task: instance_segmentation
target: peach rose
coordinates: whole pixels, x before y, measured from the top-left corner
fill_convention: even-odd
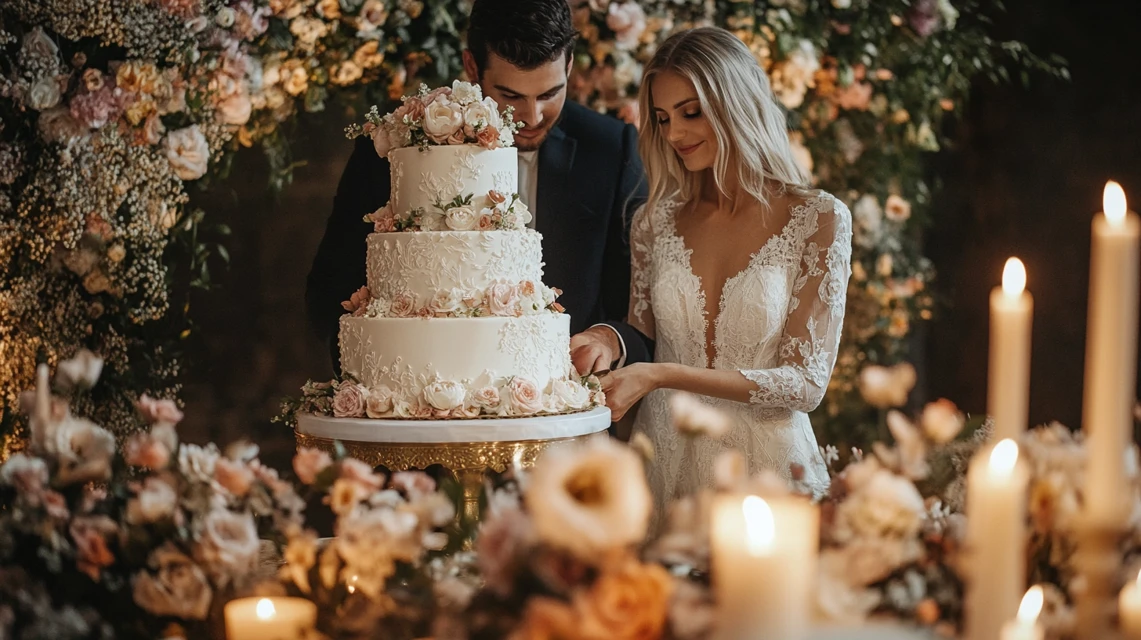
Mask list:
[[[477,229],[480,231],[487,231],[494,230],[495,226],[491,215],[482,212],[478,220]]]
[[[525,378],[517,376],[510,381],[509,388],[511,402],[516,412],[529,415],[541,411],[543,407],[541,394],[536,384]]]
[[[340,386],[333,398],[333,409],[334,417],[342,418],[351,417],[363,417],[365,413],[365,405],[368,394],[368,389],[357,383],[347,383]]]
[[[352,294],[350,299],[341,303],[342,307],[355,316],[361,316],[367,308],[370,297],[370,293],[367,286],[363,286]]]
[[[410,317],[415,315],[416,309],[415,310],[416,302],[414,297],[411,293],[405,292],[399,292],[393,297],[390,310],[391,315],[395,317]]]
[[[166,156],[175,174],[184,181],[195,180],[205,175],[210,158],[210,151],[208,143],[204,135],[196,124],[169,133],[166,138]]]
[[[99,581],[101,569],[112,565],[115,559],[107,545],[106,535],[117,533],[117,527],[114,521],[105,516],[81,516],[74,519],[69,528],[69,532],[75,545],[77,567],[94,581]]]
[[[497,316],[519,316],[519,296],[517,288],[511,285],[504,283],[497,283],[488,288],[487,295],[489,308],[492,313]]]
[[[587,592],[579,591],[573,596],[572,604],[579,626],[579,637],[620,640],[631,640],[660,637],[664,629],[672,586],[671,578],[664,568],[654,564],[643,564],[632,558],[628,558],[615,567],[604,571]]]
[[[293,468],[300,482],[306,485],[313,484],[320,473],[332,464],[332,460],[327,452],[309,447],[300,447],[293,460]]]
[[[478,144],[487,149],[497,149],[500,145],[500,133],[498,129],[492,126],[485,126],[477,132],[475,137]]]
[[[425,133],[429,139],[438,144],[444,144],[449,143],[452,136],[458,132],[462,136],[463,117],[461,107],[457,104],[450,103],[447,99],[442,97],[432,101],[426,108],[422,125]]]
[[[472,402],[477,406],[492,412],[498,409],[501,400],[499,390],[495,387],[490,385],[481,388],[474,392],[472,396]]]
[[[137,434],[128,439],[124,446],[124,458],[128,465],[155,470],[165,468],[169,461],[171,452],[167,446],[148,433],[146,434]]]
[[[135,404],[144,419],[150,424],[161,423],[177,424],[183,419],[184,415],[178,408],[172,400],[167,399],[155,400],[144,393]]]
[[[249,492],[254,478],[252,473],[245,464],[225,458],[220,458],[215,464],[215,479],[219,485],[237,497],[243,497]]]
[[[488,193],[488,198],[492,203],[497,204],[503,204],[506,200],[506,196],[502,193],[496,190],[490,190]]]

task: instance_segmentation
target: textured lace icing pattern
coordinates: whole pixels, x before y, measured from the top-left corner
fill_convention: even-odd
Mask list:
[[[392,298],[398,294],[411,293],[421,302],[426,303],[436,291],[456,289],[464,291],[481,290],[496,282],[516,283],[529,280],[540,284],[543,271],[541,235],[531,230],[518,231],[456,232],[416,232],[371,234],[368,239],[367,264],[367,285],[374,296]]]
[[[851,217],[846,207],[832,196],[823,193],[791,208],[789,222],[751,257],[746,268],[725,282],[715,319],[707,319],[705,295],[700,278],[691,271],[690,252],[676,231],[675,217],[682,204],[677,199],[662,202],[653,210],[640,209],[634,217],[631,234],[633,266],[629,320],[636,328],[656,340],[655,361],[738,371],[757,386],[747,404],[702,396],[701,400],[722,409],[735,418],[735,426],[722,442],[702,441],[688,443],[669,427],[668,390],[652,392],[643,402],[634,428],[647,434],[659,453],[648,474],[660,507],[674,494],[712,483],[714,458],[723,445],[744,451],[752,473],[767,468],[790,480],[793,463],[804,468],[803,482],[815,492],[823,492],[828,481],[807,414],[821,400],[833,367],[842,324],[851,253]],[[714,323],[711,364],[706,345],[710,320]]]
[[[533,380],[539,378],[547,371],[570,372],[569,345],[552,344],[546,339],[547,335],[543,330],[542,321],[531,317],[514,318],[499,331],[499,349],[513,358],[513,367],[516,374]]]

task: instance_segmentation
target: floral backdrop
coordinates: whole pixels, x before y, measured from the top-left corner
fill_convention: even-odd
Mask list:
[[[210,270],[226,260],[225,225],[192,205],[192,193],[225,177],[239,149],[259,145],[270,159],[272,187],[285,186],[295,162],[287,143],[298,113],[321,111],[335,98],[348,105],[391,101],[423,79],[431,81],[457,76],[467,0],[159,0],[125,3],[91,0],[12,0],[0,8],[0,403],[2,432],[13,433],[22,420],[14,410],[17,391],[30,386],[36,361],[58,362],[86,347],[105,357],[101,386],[72,398],[74,408],[121,435],[135,429],[134,404],[138,396],[177,397],[180,351],[194,338],[189,289],[210,286]],[[1034,56],[1018,43],[992,40],[986,14],[998,3],[940,0],[776,0],[763,3],[722,0],[572,1],[579,38],[571,97],[628,120],[635,120],[633,100],[642,65],[671,31],[710,22],[732,29],[755,51],[788,113],[793,145],[820,185],[849,202],[855,219],[855,252],[844,346],[825,406],[817,416],[822,441],[841,443],[834,425],[844,424],[845,439],[861,442],[881,421],[856,391],[868,363],[891,364],[906,358],[906,338],[916,323],[935,312],[931,268],[919,249],[926,213],[939,184],[926,170],[925,159],[944,144],[944,123],[961,109],[975,78],[1007,81],[1037,71],[1065,75],[1059,63]]]

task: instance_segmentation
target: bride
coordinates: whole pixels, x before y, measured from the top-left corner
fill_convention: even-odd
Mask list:
[[[711,485],[715,455],[725,445],[744,452],[751,473],[769,468],[787,479],[798,478],[818,494],[827,488],[828,477],[807,413],[820,404],[833,370],[843,321],[850,268],[852,224],[848,208],[832,195],[809,188],[809,174],[793,159],[783,114],[773,99],[768,79],[746,46],[726,30],[701,27],[674,35],[662,45],[645,70],[640,96],[641,120],[639,148],[650,184],[649,200],[633,217],[631,237],[633,287],[628,322],[657,343],[655,361],[619,368],[602,379],[615,422],[644,397],[633,430],[647,434],[655,447],[655,460],[649,468],[650,483],[659,504],[694,483]],[[688,446],[670,424],[668,406],[670,390],[686,391],[733,417],[733,426],[720,443],[704,438]]]

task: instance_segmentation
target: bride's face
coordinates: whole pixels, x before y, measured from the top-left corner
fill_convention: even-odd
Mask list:
[[[688,171],[695,172],[713,168],[717,151],[717,140],[708,119],[702,111],[696,90],[690,81],[677,73],[666,71],[653,76],[651,87],[651,95],[654,108],[654,115],[664,137],[673,148]]]

